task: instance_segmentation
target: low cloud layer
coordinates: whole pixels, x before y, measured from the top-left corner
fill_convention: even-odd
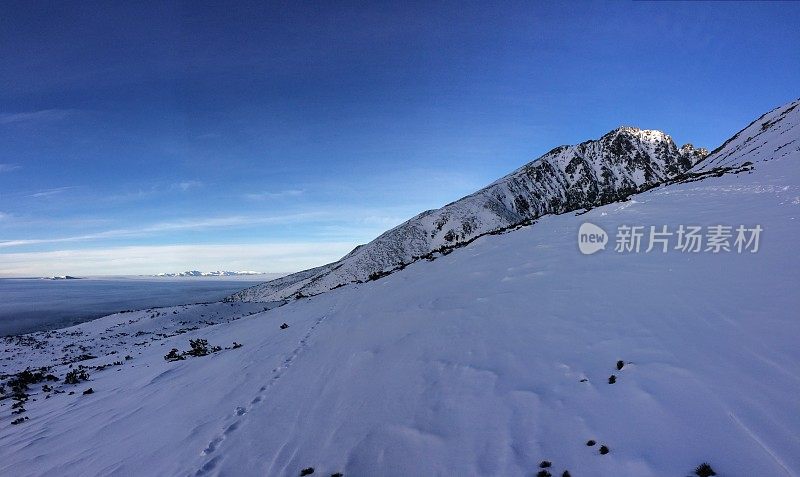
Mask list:
[[[0,276],[103,275],[139,274],[152,274],[195,269],[204,270],[255,270],[265,272],[291,272],[324,264],[337,260],[350,251],[354,245],[348,242],[309,242],[305,243],[275,243],[253,244],[129,246],[86,250],[81,249],[53,251],[0,254]]]

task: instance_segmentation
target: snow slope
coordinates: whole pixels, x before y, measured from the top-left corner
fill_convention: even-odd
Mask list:
[[[386,232],[368,244],[359,247],[337,262],[253,287],[233,295],[231,300],[268,301],[319,294],[344,285],[366,281],[373,275],[402,267],[441,248],[464,244],[484,234],[517,225],[549,213],[561,213],[615,201],[634,193],[650,188],[687,171],[708,153],[703,149],[695,149],[690,143],[678,149],[669,136],[659,131],[620,127],[598,139],[571,146],[561,146],[473,194],[436,210],[427,211]]]
[[[757,164],[761,162],[795,156],[800,143],[800,122],[798,118],[800,114],[800,100],[796,100],[764,114],[724,143],[693,169],[695,171],[705,171],[715,167],[736,167],[748,162]]]
[[[567,469],[575,476],[683,476],[707,460],[721,476],[800,476],[800,326],[796,310],[800,309],[800,256],[796,247],[800,216],[800,148],[797,143],[799,119],[795,109],[784,115],[782,132],[769,128],[760,136],[761,150],[754,170],[654,188],[627,201],[596,207],[584,214],[549,215],[509,233],[485,236],[434,260],[420,260],[388,276],[283,304],[228,303],[118,314],[56,332],[5,340],[0,361],[3,372],[47,364],[59,378],[69,369],[61,360],[87,352],[99,357],[71,364],[99,365],[129,354],[134,358],[91,374],[89,382],[55,387],[77,394],[48,394],[32,385],[24,423],[12,426],[9,399],[0,402],[0,475],[299,475],[302,468],[313,467],[316,475],[535,475],[539,461],[552,460],[554,476]],[[760,225],[764,228],[758,253],[616,253],[610,248],[587,257],[577,250],[577,228],[587,220],[610,232],[620,225]],[[188,339],[205,338],[211,345],[244,346],[172,363],[162,358],[171,348],[188,349]],[[602,443],[611,449],[606,456],[597,451]]]

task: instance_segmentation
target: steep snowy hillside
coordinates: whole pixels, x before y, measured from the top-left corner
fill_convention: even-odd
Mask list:
[[[692,171],[707,171],[713,168],[741,166],[748,162],[755,164],[771,160],[779,159],[796,154],[797,149],[800,145],[800,122],[798,118],[800,114],[800,99],[799,99],[764,114],[712,152],[709,156],[695,167]]]
[[[269,301],[318,294],[350,283],[361,282],[408,264],[437,250],[466,243],[484,234],[521,224],[549,213],[560,213],[609,203],[650,188],[687,171],[706,155],[707,151],[688,145],[678,148],[669,136],[659,131],[622,127],[608,133],[598,140],[588,141],[575,146],[561,146],[475,193],[437,210],[428,211],[386,232],[368,244],[357,248],[339,261],[314,270],[304,271],[233,294],[232,300],[253,301]]]
[[[800,116],[793,103],[770,113],[775,120],[737,160],[756,164],[737,173],[681,176],[683,180],[578,214],[548,215],[508,233],[483,236],[447,254],[419,260],[388,276],[285,303],[222,303],[121,313],[63,330],[5,339],[0,345],[0,363],[6,396],[12,392],[10,375],[30,366],[47,366],[40,381],[27,375],[23,399],[0,399],[0,475],[242,475],[299,476],[307,468],[322,476],[536,475],[545,460],[552,475],[595,476],[687,476],[704,461],[723,476],[800,476],[800,352],[798,223],[800,214]],[[680,249],[676,232],[663,252],[660,245],[647,253],[647,236],[640,251],[615,251],[615,239],[591,256],[578,251],[578,230],[587,221],[612,234],[632,225],[675,232],[682,226],[733,227],[729,250],[706,250],[710,237],[697,252]],[[735,228],[761,229],[760,242],[737,251]],[[710,158],[727,157],[761,126],[754,124]],[[77,385],[62,382],[70,370]]]

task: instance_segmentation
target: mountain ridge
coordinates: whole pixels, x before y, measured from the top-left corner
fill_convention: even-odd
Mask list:
[[[428,210],[385,232],[367,244],[359,246],[336,262],[296,273],[240,291],[229,297],[228,301],[275,301],[314,295],[350,284],[375,279],[416,260],[466,244],[483,235],[503,231],[550,214],[557,214],[591,208],[618,201],[660,185],[748,167],[745,161],[728,160],[720,162],[705,149],[686,144],[679,148],[668,134],[661,131],[621,125],[598,138],[573,145],[559,146],[473,193],[437,209]],[[763,118],[767,118],[768,126],[762,126],[760,133],[781,126],[783,117],[795,111],[796,100],[762,115],[712,152],[717,155],[731,144],[747,135],[746,143],[760,134],[743,134]]]

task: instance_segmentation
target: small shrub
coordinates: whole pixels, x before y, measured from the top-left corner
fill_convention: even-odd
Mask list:
[[[87,395],[92,394],[94,393],[93,388],[89,387],[91,388],[86,389],[83,393],[83,395]]]
[[[617,371],[623,369],[625,363],[621,360],[618,360],[616,364]]]
[[[562,474],[562,477],[571,477],[571,473],[570,475],[569,471],[565,470]]]
[[[314,468],[312,467],[301,469],[300,476],[305,476],[310,475],[314,473]]]
[[[89,379],[89,375],[86,371],[81,369],[82,370],[73,370],[68,372],[64,380],[64,384],[77,384],[82,381],[85,381]]]
[[[186,358],[181,354],[180,354],[179,350],[175,348],[173,348],[168,354],[164,356],[164,360],[171,361],[183,360]]]
[[[165,360],[170,361],[184,360],[186,356],[191,356],[196,357],[205,356],[222,350],[221,346],[213,346],[209,348],[207,340],[198,338],[194,340],[190,339],[189,341],[191,350],[182,353],[177,349],[173,348],[164,358]]]
[[[191,350],[186,353],[193,356],[205,356],[209,354],[208,345],[208,341],[205,339],[199,339],[194,340],[189,339]]]
[[[30,385],[37,384],[46,380],[58,379],[49,374],[47,375],[44,374],[47,368],[40,368],[39,370],[34,372],[29,369],[27,369],[12,376],[7,383],[10,387],[13,395],[19,397],[26,396]],[[1,394],[5,394],[5,389],[3,386]]]
[[[368,279],[368,281],[374,281],[384,277],[390,275],[391,272],[383,271],[377,271],[369,274]]]
[[[608,379],[608,383],[611,384],[615,384],[616,382],[616,376],[612,374]]]
[[[699,477],[709,477],[716,476],[716,473],[708,463],[702,463],[695,468],[694,473]]]
[[[242,347],[243,345],[239,343],[235,342],[233,342],[232,349],[237,349]]]
[[[592,447],[590,446],[594,446],[596,443],[596,441],[591,439],[587,441],[586,445]]]
[[[610,451],[610,450],[606,445],[602,445],[599,449],[599,451],[601,455],[605,455],[609,453]]]
[[[12,426],[13,425],[17,425],[20,424],[25,421],[29,419],[29,417],[25,416],[27,417],[20,417],[11,421]]]
[[[549,471],[545,470],[541,470],[535,475],[538,477],[552,477],[552,475]]]
[[[284,323],[280,325],[280,329],[282,329],[283,330],[288,328],[289,326],[288,324]]]
[[[540,468],[547,468],[551,467],[552,463],[550,461],[544,460],[545,461],[541,461],[541,462],[539,465]]]

